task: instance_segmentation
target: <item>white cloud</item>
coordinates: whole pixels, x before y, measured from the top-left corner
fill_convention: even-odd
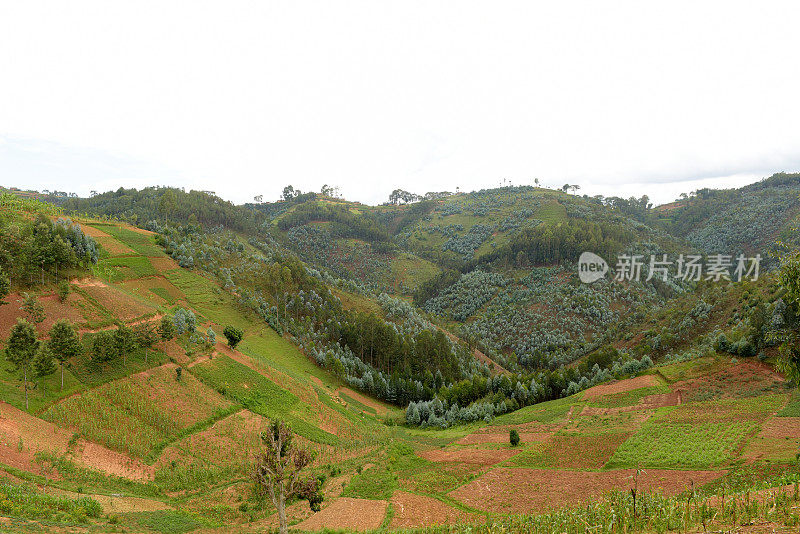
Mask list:
[[[97,187],[72,178],[87,166],[100,178],[106,161],[126,162],[123,172],[108,172],[107,187],[167,183],[212,190],[240,203],[259,193],[275,199],[285,183],[316,190],[324,183],[340,185],[345,196],[371,202],[383,200],[397,185],[416,191],[489,187],[505,177],[522,184],[537,176],[550,184],[577,183],[605,194],[645,194],[668,202],[693,183],[718,177],[717,183],[796,169],[799,158],[800,78],[794,35],[800,9],[794,2],[676,2],[660,5],[644,2],[260,2],[0,2],[0,136],[47,142],[83,155],[56,169],[48,180],[83,193]],[[0,154],[0,180],[6,185],[45,183],[38,170],[34,172]]]

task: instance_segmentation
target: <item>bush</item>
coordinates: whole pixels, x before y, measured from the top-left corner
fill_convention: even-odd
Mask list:
[[[61,302],[65,302],[69,296],[70,290],[70,285],[66,280],[62,280],[58,285],[57,292],[58,297]]]
[[[520,437],[518,432],[516,429],[512,429],[509,434],[510,442],[511,446],[515,447],[519,445],[520,441]]]
[[[243,331],[235,327],[229,325],[224,328],[223,333],[227,340],[230,347],[234,349],[243,338]]]

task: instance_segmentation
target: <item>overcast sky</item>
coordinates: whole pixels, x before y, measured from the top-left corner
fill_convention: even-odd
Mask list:
[[[346,198],[372,203],[384,201],[396,186],[416,192],[494,187],[506,178],[517,184],[580,184],[584,193],[628,196],[645,194],[662,203],[702,186],[738,186],[779,171],[800,171],[800,62],[797,57],[800,2],[578,2],[356,1],[152,2],[49,2],[0,0],[0,185],[78,192],[160,184],[212,190],[230,201],[245,202],[258,193],[275,200],[285,184],[316,191],[324,184],[339,186]]]

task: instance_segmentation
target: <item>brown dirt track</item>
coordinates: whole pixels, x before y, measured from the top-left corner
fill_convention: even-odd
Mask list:
[[[415,528],[446,524],[464,523],[469,522],[473,523],[483,519],[480,515],[459,510],[434,498],[396,490],[391,499],[394,514],[390,524],[390,528]]]
[[[497,468],[450,493],[455,498],[473,508],[499,513],[527,513],[533,511],[544,511],[570,504],[577,504],[601,498],[613,489],[626,490],[632,487],[635,470],[591,471],[571,471],[544,469]],[[724,475],[723,471],[679,471],[654,469],[645,471],[639,478],[638,485],[642,491],[659,491],[667,495],[674,495],[686,490],[692,481],[698,486]]]
[[[341,497],[328,506],[292,528],[307,531],[316,531],[324,529],[335,530],[349,530],[364,531],[378,528],[382,522],[386,512],[387,502],[385,501]]]

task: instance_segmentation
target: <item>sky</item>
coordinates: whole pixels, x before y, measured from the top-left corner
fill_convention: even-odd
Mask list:
[[[0,0],[0,185],[76,192],[80,195],[117,188],[167,185],[212,191],[239,204],[259,195],[273,201],[288,183],[304,191],[337,185],[345,198],[379,204],[397,187],[414,192],[469,190],[512,184],[581,185],[580,193],[649,197],[660,204],[701,187],[737,187],[781,171],[800,171],[800,61],[796,60],[799,2],[633,2],[389,1],[116,1],[24,2]]]

